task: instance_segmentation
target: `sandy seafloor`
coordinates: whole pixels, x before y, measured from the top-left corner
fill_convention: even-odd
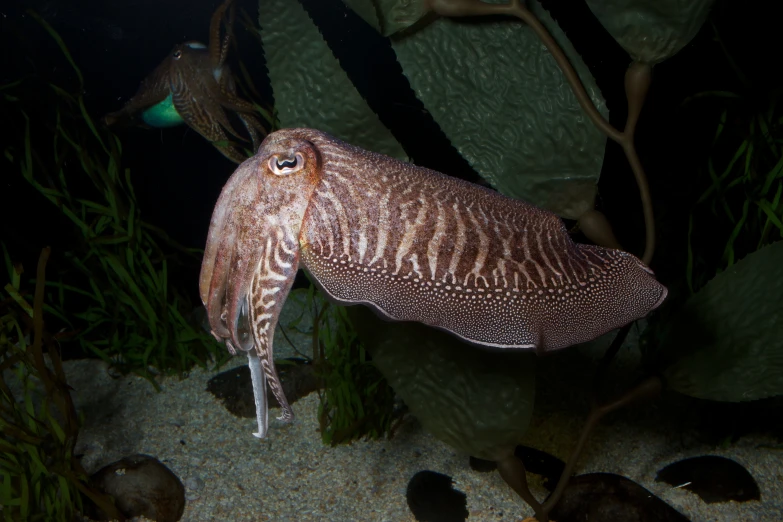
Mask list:
[[[183,520],[280,521],[414,521],[406,501],[407,482],[417,471],[430,470],[452,476],[455,488],[466,494],[470,521],[519,521],[533,513],[494,472],[482,473],[470,469],[469,459],[428,434],[411,415],[391,440],[361,441],[333,448],[322,445],[317,422],[318,397],[315,392],[293,404],[297,419],[293,424],[282,426],[273,421],[267,440],[252,437],[255,419],[234,417],[206,389],[207,381],[218,372],[194,370],[187,379],[163,378],[160,394],[143,378],[129,376],[111,379],[104,362],[81,360],[64,364],[78,410],[84,413],[85,421],[76,450],[85,454],[83,464],[89,473],[128,454],[143,453],[156,457],[180,477],[186,488],[187,502]],[[675,427],[653,405],[608,417],[591,438],[576,473],[599,472],[617,473],[633,479],[694,521],[783,521],[783,452],[771,436],[751,435],[726,448],[704,445]],[[694,493],[654,481],[657,470],[680,459],[704,454],[722,455],[734,459],[746,467],[755,478],[761,490],[761,502],[706,504]],[[586,409],[566,409],[543,401],[530,426],[529,438],[520,442],[548,451],[565,460],[577,436]],[[547,495],[536,475],[528,475],[540,500]],[[237,357],[219,371],[243,364],[246,359]]]

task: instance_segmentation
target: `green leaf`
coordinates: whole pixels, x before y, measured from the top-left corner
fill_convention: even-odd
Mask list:
[[[742,216],[733,229],[724,251],[724,258],[727,259],[727,263],[730,267],[734,262],[734,242],[739,235],[747,219],[750,200],[746,200],[743,205]]]
[[[719,274],[686,302],[679,311],[670,315],[669,322],[663,326],[661,341],[666,383],[673,390],[698,398],[733,402],[759,399],[783,394],[783,241],[778,241],[746,257]]]
[[[66,434],[54,417],[50,416],[47,418],[50,425],[50,430],[54,433],[58,440],[61,444],[65,443]]]
[[[774,208],[765,198],[757,203],[760,208],[764,211],[770,221],[780,230],[781,234],[783,234],[783,223],[778,217],[775,213]]]
[[[462,452],[481,458],[492,459],[500,452],[513,448],[526,433],[532,415],[535,395],[535,353],[507,351],[492,352],[468,345],[450,334],[418,323],[385,322],[367,307],[353,306],[345,308],[362,342],[372,357],[373,362],[423,426],[437,438]]]
[[[10,295],[23,310],[31,317],[33,317],[33,309],[25,299],[19,293],[16,288],[9,283],[5,287],[6,292]]]

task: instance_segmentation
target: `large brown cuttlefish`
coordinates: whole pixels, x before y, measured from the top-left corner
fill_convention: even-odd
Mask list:
[[[254,377],[259,438],[267,432],[266,380],[282,408],[280,420],[289,421],[294,415],[284,395],[273,363],[272,340],[277,320],[299,267],[306,269],[326,294],[341,304],[366,304],[388,319],[420,322],[448,331],[469,342],[489,348],[534,350],[540,354],[584,342],[642,317],[661,304],[668,292],[638,258],[624,251],[574,243],[556,214],[474,184],[358,148],[312,128],[282,129],[267,136],[256,155],[242,163],[223,187],[211,220],[200,279],[200,295],[206,307],[212,333],[232,351],[246,350]]]

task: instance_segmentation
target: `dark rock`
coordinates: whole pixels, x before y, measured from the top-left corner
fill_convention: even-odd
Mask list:
[[[550,492],[554,490],[565,467],[565,463],[560,459],[544,451],[522,445],[518,445],[515,449],[515,456],[520,459],[523,463],[527,472],[534,473],[543,476],[545,480],[543,484]]]
[[[90,485],[114,497],[117,508],[128,518],[142,516],[158,522],[176,522],[181,518],[185,507],[185,489],[179,478],[164,465],[153,457],[139,454],[126,457],[101,469],[91,476],[89,480]],[[85,514],[96,520],[108,520],[108,516],[89,502],[85,506]]]
[[[687,522],[690,520],[646,489],[633,481],[622,476],[608,473],[591,473],[572,477],[560,500],[550,514],[550,519],[559,522]]]
[[[423,470],[415,474],[409,482],[406,494],[408,506],[418,522],[464,522],[468,517],[468,511],[466,505],[466,494],[452,488],[452,478],[446,475],[427,470]]]
[[[757,483],[749,472],[741,465],[733,460],[718,456],[700,456],[679,461],[669,465],[658,471],[656,478],[657,483],[662,481],[674,486],[690,490],[697,494],[707,503],[724,502],[732,500],[740,502],[751,500],[760,500],[760,493]]]
[[[221,373],[210,379],[207,385],[207,390],[222,401],[223,405],[234,415],[247,418],[255,418],[256,413],[250,372],[248,366],[244,365]],[[290,404],[318,389],[318,381],[315,375],[313,366],[307,361],[301,358],[276,359],[277,371],[282,383],[283,390]],[[268,403],[270,407],[280,407],[271,391],[267,386]]]

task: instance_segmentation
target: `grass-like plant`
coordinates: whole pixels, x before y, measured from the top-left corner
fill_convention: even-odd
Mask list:
[[[391,433],[394,407],[394,392],[385,378],[371,361],[352,324],[344,307],[329,303],[312,284],[308,289],[299,290],[307,293],[307,303],[312,303],[314,323],[313,334],[313,358],[316,374],[323,384],[319,389],[319,422],[322,441],[332,446],[364,437],[371,439],[387,436]]]
[[[701,174],[706,185],[691,213],[688,238],[687,282],[691,292],[698,290],[715,275],[751,253],[783,237],[783,112],[780,104],[782,92],[780,88],[762,91],[746,77],[715,29],[715,39],[723,51],[728,65],[735,73],[742,88],[737,91],[711,91],[699,93],[684,102],[690,104],[698,101],[711,101],[717,119],[711,153]]]
[[[88,484],[86,474],[73,453],[80,425],[70,395],[58,349],[51,336],[45,331],[43,322],[45,269],[50,249],[44,248],[39,259],[33,305],[29,304],[27,297],[20,287],[21,266],[13,266],[4,247],[5,260],[11,282],[5,285],[0,307],[0,507],[0,516],[7,521],[71,521],[82,508],[82,494],[89,498],[113,517],[123,519],[108,496],[92,489]],[[44,346],[49,357],[50,366],[45,363]]]
[[[61,37],[31,10],[30,15],[40,22],[57,44],[77,76],[77,86],[70,91],[52,83],[46,86],[52,121],[42,124],[28,115],[25,102],[46,105],[38,95],[34,102],[25,98],[26,83],[41,80],[27,79],[0,86],[0,93],[15,113],[9,114],[24,130],[18,143],[6,144],[3,155],[33,187],[59,208],[74,227],[78,241],[66,255],[71,269],[55,281],[46,282],[54,302],[45,309],[76,332],[71,342],[78,342],[85,352],[95,354],[123,373],[130,372],[146,377],[156,386],[155,374],[182,374],[195,365],[205,366],[210,360],[222,364],[229,356],[227,350],[202,329],[187,320],[192,304],[169,278],[172,266],[184,261],[199,262],[203,251],[178,246],[161,230],[141,220],[129,170],[122,167],[122,144],[116,135],[95,125],[83,102],[83,77]],[[315,364],[324,386],[319,413],[323,442],[334,445],[364,436],[375,438],[389,433],[393,408],[393,391],[366,355],[343,309],[328,303],[313,287],[306,289],[308,305],[316,309],[317,324],[313,327]],[[245,68],[239,86],[258,97],[249,75]],[[273,131],[279,124],[273,114],[255,103]],[[86,184],[91,186],[91,198],[74,192],[71,186]]]
[[[5,145],[4,156],[28,182],[56,206],[75,227],[77,241],[66,255],[71,269],[55,281],[47,282],[55,297],[50,310],[75,332],[74,340],[88,353],[93,353],[123,373],[132,372],[148,378],[157,386],[153,378],[157,374],[183,374],[195,365],[205,367],[211,360],[220,364],[229,358],[226,350],[197,325],[187,319],[193,307],[186,295],[169,278],[173,268],[185,262],[199,264],[201,251],[182,247],[169,239],[165,232],[141,219],[133,190],[130,171],[122,167],[122,147],[118,136],[95,126],[83,101],[84,84],[81,73],[61,38],[45,21],[30,11],[56,42],[77,76],[77,87],[71,91],[50,83],[47,89],[30,89],[29,83],[42,80],[30,78],[0,87],[10,114],[5,116],[23,129],[19,142]],[[48,121],[28,116],[27,104],[49,107]],[[28,88],[37,94],[33,101],[24,97]],[[71,186],[78,186],[85,194],[74,194]]]

